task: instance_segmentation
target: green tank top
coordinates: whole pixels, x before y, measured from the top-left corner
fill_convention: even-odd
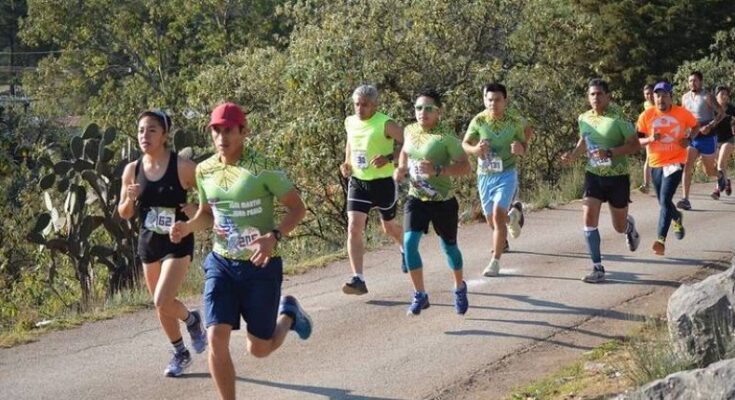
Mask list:
[[[352,168],[352,176],[362,180],[374,180],[393,176],[394,166],[391,161],[379,169],[370,164],[371,159],[379,155],[389,156],[393,154],[394,140],[385,136],[385,124],[392,119],[381,112],[376,112],[370,119],[365,121],[361,120],[355,115],[350,116],[345,119],[345,129],[347,133],[347,139],[351,149],[350,161]]]

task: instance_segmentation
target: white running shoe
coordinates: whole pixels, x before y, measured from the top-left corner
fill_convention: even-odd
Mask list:
[[[508,226],[508,230],[512,238],[518,238],[521,233],[521,227],[520,223],[521,213],[517,208],[513,207],[508,213],[509,219]]]
[[[499,260],[495,259],[493,259],[483,271],[483,275],[487,277],[495,277],[499,275],[500,265]]]

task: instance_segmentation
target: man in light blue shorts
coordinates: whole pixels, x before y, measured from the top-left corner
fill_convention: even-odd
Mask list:
[[[483,100],[486,109],[474,117],[470,123],[462,143],[465,153],[478,157],[478,189],[484,215],[488,224],[493,230],[493,257],[483,273],[487,277],[498,276],[500,268],[500,258],[506,246],[508,231],[514,239],[520,235],[522,210],[519,202],[513,204],[513,199],[518,187],[517,158],[527,153],[529,141],[533,135],[533,131],[521,117],[511,110],[506,110],[507,102],[507,91],[504,85],[497,83],[491,83],[483,86]]]
[[[686,210],[692,209],[689,197],[692,179],[697,159],[701,156],[702,162],[708,177],[717,177],[716,160],[717,136],[713,128],[719,123],[723,116],[722,108],[702,86],[703,75],[698,71],[693,71],[688,78],[689,92],[682,94],[682,105],[695,116],[700,127],[699,132],[691,132],[691,143],[688,149],[688,158],[683,174],[683,197],[677,204],[678,208]]]

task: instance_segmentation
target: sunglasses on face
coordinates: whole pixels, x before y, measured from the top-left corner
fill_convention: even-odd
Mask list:
[[[438,108],[434,105],[415,105],[415,111],[420,112],[422,111],[429,112],[429,113],[434,111]]]

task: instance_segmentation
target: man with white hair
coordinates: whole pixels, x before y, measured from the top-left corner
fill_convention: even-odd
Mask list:
[[[402,227],[395,223],[397,207],[397,189],[393,177],[396,142],[400,145],[403,141],[403,129],[387,115],[377,111],[378,103],[378,90],[372,85],[362,85],[355,89],[352,96],[354,114],[345,119],[345,129],[347,133],[345,152],[345,160],[339,168],[343,176],[350,179],[349,183],[347,204],[348,222],[348,235],[347,246],[353,277],[341,287],[345,294],[363,295],[368,292],[363,273],[363,256],[365,251],[363,237],[369,211],[376,206],[380,212],[382,229],[389,236],[400,246],[402,246]],[[402,271],[407,272],[401,247],[402,263]]]

